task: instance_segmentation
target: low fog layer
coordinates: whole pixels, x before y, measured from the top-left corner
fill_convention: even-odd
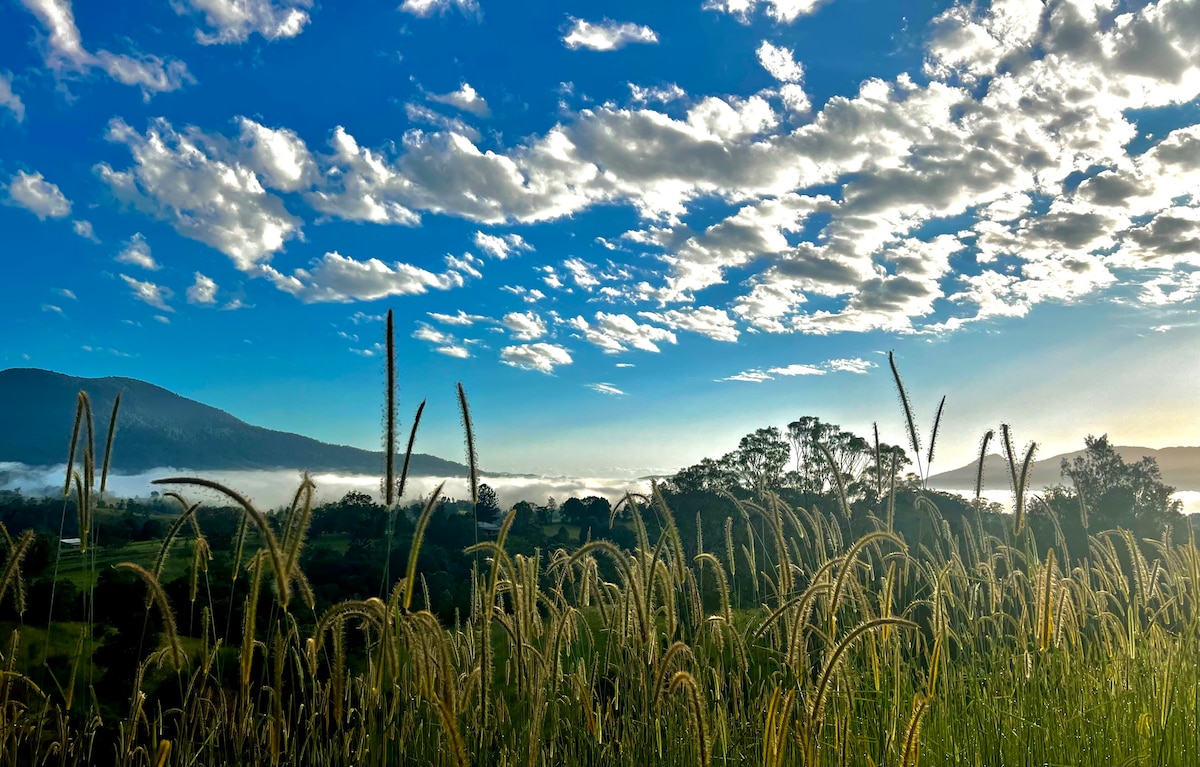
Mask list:
[[[181,490],[188,499],[224,504],[216,492],[194,487],[151,485],[152,480],[170,477],[198,476],[219,482],[243,494],[260,508],[273,508],[289,504],[300,481],[300,472],[296,470],[211,471],[197,472],[184,468],[166,467],[134,475],[109,475],[107,490],[120,497],[147,497],[151,491]],[[615,503],[628,491],[649,492],[649,483],[630,479],[578,477],[490,477],[482,474],[480,480],[495,489],[500,503],[505,509],[522,500],[541,505],[551,496],[559,503],[570,497],[602,496]],[[30,467],[20,463],[0,462],[0,489],[20,489],[25,495],[55,495],[61,493],[66,467]],[[312,476],[317,488],[317,503],[336,501],[352,490],[368,493],[378,500],[382,501],[381,478],[373,475],[345,475],[319,473]],[[403,502],[425,498],[445,480],[444,497],[469,498],[468,480],[464,477],[415,477],[408,480]]]

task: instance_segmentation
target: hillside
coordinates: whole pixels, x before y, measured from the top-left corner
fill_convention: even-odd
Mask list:
[[[114,473],[137,473],[166,466],[199,470],[242,470],[290,468],[380,475],[384,465],[382,452],[328,444],[304,436],[250,425],[226,412],[137,379],[117,377],[81,378],[39,369],[15,368],[0,371],[0,461],[13,461],[32,466],[51,466],[65,463],[78,390],[87,391],[92,401],[96,426],[97,450],[102,452],[109,414],[118,391],[123,393],[112,462]],[[415,476],[463,475],[467,470],[463,465],[426,454],[414,454],[409,472]]]
[[[1179,490],[1195,491],[1200,490],[1200,447],[1171,447],[1159,449],[1129,446],[1116,446],[1115,450],[1126,463],[1136,462],[1145,456],[1156,458],[1165,482]],[[1035,461],[1029,486],[1034,489],[1064,482],[1060,473],[1061,459],[1071,460],[1085,451],[1080,450]],[[933,475],[929,479],[930,486],[953,491],[973,491],[976,479],[977,463],[973,462],[957,469]],[[1003,489],[1009,486],[1009,471],[1006,462],[1000,454],[994,453],[987,456],[984,466],[986,489]]]

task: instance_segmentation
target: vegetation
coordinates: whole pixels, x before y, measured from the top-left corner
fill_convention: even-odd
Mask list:
[[[476,482],[472,423],[465,393],[459,388],[472,482],[472,500],[451,504],[437,490],[416,509],[398,508],[423,404],[412,421],[407,452],[385,469],[385,505],[353,492],[334,505],[315,506],[313,482],[304,476],[289,507],[265,514],[231,488],[193,476],[158,480],[167,491],[150,507],[116,506],[103,494],[112,432],[98,473],[90,401],[80,396],[58,529],[19,524],[14,512],[0,528],[0,753],[5,764],[537,765],[612,764],[896,765],[1197,764],[1200,755],[1200,548],[1153,466],[1114,463],[1105,439],[1089,440],[1087,456],[1063,470],[1073,482],[1034,499],[1024,488],[1035,447],[1014,451],[1010,429],[1001,428],[1017,514],[925,488],[942,408],[925,445],[919,438],[907,394],[893,365],[906,423],[907,448],[870,442],[813,418],[749,434],[732,455],[687,468],[646,496],[629,494],[616,506],[600,499],[572,499],[558,508],[519,504],[502,516],[494,536],[478,524],[499,511],[494,494]],[[394,363],[389,352],[386,443],[395,446]],[[221,494],[226,507],[203,508],[188,497],[197,487]],[[78,552],[55,544],[73,531],[81,539]],[[548,534],[558,520],[578,531]],[[106,566],[114,551],[130,559]]]

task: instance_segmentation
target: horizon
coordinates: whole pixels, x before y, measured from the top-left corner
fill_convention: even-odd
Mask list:
[[[1185,353],[1200,341],[1200,10],[1194,0],[1138,5],[1007,0],[984,6],[905,3],[865,8],[867,0],[727,0],[508,8],[476,0],[413,0],[349,14],[301,0],[250,3],[242,15],[195,1],[103,8],[61,0],[25,0],[0,7],[0,225],[8,236],[11,293],[0,311],[0,366],[141,379],[263,427],[370,450],[381,448],[383,314],[395,309],[402,431],[421,398],[430,400],[415,450],[461,462],[463,450],[454,384],[462,380],[470,399],[481,465],[495,472],[607,478],[664,474],[734,449],[742,435],[809,415],[897,445],[907,441],[886,354],[893,349],[923,436],[942,395],[947,397],[933,474],[974,462],[982,434],[1004,422],[1046,456],[1083,449],[1084,436],[1108,434],[1113,445],[1172,447],[1200,443],[1199,356]]]

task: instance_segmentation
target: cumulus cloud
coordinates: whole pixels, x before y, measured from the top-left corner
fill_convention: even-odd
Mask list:
[[[562,39],[565,46],[573,50],[584,48],[597,51],[609,51],[619,49],[630,43],[658,43],[658,36],[651,28],[627,22],[620,23],[605,19],[599,22],[592,22],[572,17],[570,28]]]
[[[294,295],[306,303],[372,301],[390,296],[422,294],[431,289],[444,290],[464,285],[464,277],[452,269],[438,274],[404,262],[387,263],[375,258],[362,261],[349,258],[333,250],[314,261],[310,268],[298,268],[288,277],[271,267],[263,266],[260,271],[279,288]]]
[[[14,116],[17,122],[23,122],[25,114],[25,108],[22,99],[12,89],[12,76],[10,72],[0,71],[0,106],[10,111]]]
[[[66,70],[84,72],[93,69],[100,69],[122,84],[140,87],[146,99],[155,93],[173,91],[195,81],[183,61],[137,52],[130,54],[117,54],[104,50],[91,53],[84,47],[80,33],[75,23],[72,6],[69,0],[20,0],[41,23],[47,33],[45,54],[47,65],[59,72]]]
[[[502,260],[513,254],[525,251],[532,251],[533,249],[520,235],[513,233],[505,235],[492,235],[481,232],[475,232],[474,241],[476,246],[492,257]]]
[[[807,113],[811,107],[811,103],[803,88],[804,71],[802,65],[795,61],[793,51],[788,48],[777,46],[763,40],[756,52],[759,63],[770,75],[780,83],[778,95],[789,111],[797,113]]]
[[[819,364],[797,363],[764,369],[755,367],[716,381],[735,381],[760,383],[780,377],[821,376],[836,372],[844,372],[856,374],[864,374],[871,368],[876,367],[875,363],[859,358],[845,358],[841,359],[831,359]]]
[[[159,264],[154,260],[148,243],[142,233],[135,233],[115,259],[119,262],[138,266],[147,270],[156,271],[160,269]]]
[[[468,349],[453,335],[439,330],[424,322],[417,322],[418,328],[412,335],[413,338],[427,342],[433,346],[435,352],[457,358],[468,358],[470,354]]]
[[[620,353],[632,348],[652,352],[660,352],[659,344],[664,342],[673,344],[677,342],[676,335],[672,331],[648,324],[640,324],[628,315],[596,312],[593,325],[580,315],[567,321],[568,325],[583,334],[584,339],[600,348],[606,353]]]
[[[429,312],[428,315],[436,321],[445,324],[464,326],[471,326],[478,322],[487,322],[491,319],[485,316],[467,314],[462,310],[458,310],[456,314],[452,315],[441,313]]]
[[[99,238],[95,235],[93,226],[88,220],[74,220],[72,226],[74,233],[83,238],[96,243],[100,242]]]
[[[587,388],[602,394],[619,396],[627,393],[609,383],[600,382],[586,385]]]
[[[501,323],[511,334],[514,339],[522,341],[534,340],[546,334],[547,326],[544,320],[530,310],[525,312],[511,312],[504,316]]]
[[[706,9],[733,14],[740,22],[748,24],[753,17],[761,8],[769,18],[779,23],[790,23],[802,16],[812,14],[823,4],[824,0],[706,0],[703,6]]]
[[[135,163],[127,170],[117,170],[105,163],[97,164],[95,171],[119,199],[156,218],[170,223],[178,233],[206,244],[226,254],[240,271],[251,272],[292,238],[300,235],[301,221],[286,210],[280,198],[267,192],[257,170],[269,178],[287,177],[284,169],[252,166],[234,157],[219,141],[194,128],[177,131],[166,120],[156,119],[143,135],[118,118],[110,123],[107,136],[110,141],[127,146]],[[261,157],[272,154],[264,148]]]
[[[28,173],[20,171],[11,177],[6,187],[6,200],[8,204],[24,208],[35,214],[41,220],[48,218],[61,218],[70,215],[72,204],[56,185],[45,180],[41,173]]]
[[[458,90],[444,94],[432,94],[427,97],[431,100],[438,103],[445,104],[470,113],[479,117],[486,117],[490,114],[490,110],[484,98],[468,83],[464,82]]]
[[[251,35],[256,33],[268,40],[294,37],[300,34],[310,19],[308,11],[312,6],[312,0],[284,0],[277,2],[270,0],[183,0],[172,4],[178,13],[203,14],[208,30],[197,29],[195,33],[197,41],[203,44],[240,43],[247,41]]]
[[[195,272],[193,284],[186,290],[187,303],[199,305],[215,305],[218,287],[215,281],[199,272]]]
[[[664,104],[686,98],[686,92],[676,84],[672,83],[661,86],[652,86],[644,87],[628,82],[631,100],[637,104],[662,103]]]
[[[563,365],[572,364],[573,360],[567,350],[560,346],[544,342],[530,344],[507,346],[501,350],[501,360],[506,364],[526,370],[534,370],[548,374],[552,373],[554,368]]]
[[[174,295],[169,288],[147,281],[140,281],[121,273],[121,277],[131,289],[133,296],[137,299],[161,311],[170,312],[175,310],[165,302]]]
[[[679,309],[672,309],[665,312],[653,312],[645,311],[639,312],[638,316],[668,327],[674,330],[685,330],[698,333],[718,341],[737,342],[739,335],[739,331],[734,320],[729,315],[727,311],[709,306],[685,307]]]
[[[474,0],[405,0],[398,10],[420,17],[428,17],[436,13],[444,13],[452,8],[456,8],[465,15],[477,15],[479,11],[478,3]]]

